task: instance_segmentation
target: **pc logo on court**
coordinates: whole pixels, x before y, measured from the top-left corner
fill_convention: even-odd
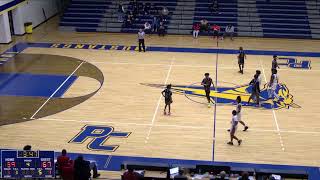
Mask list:
[[[119,146],[120,145],[108,145],[107,142],[109,138],[126,138],[132,133],[130,132],[118,132],[114,131],[114,128],[110,126],[101,126],[85,125],[81,130],[73,139],[69,141],[69,143],[82,144],[86,142],[88,143],[87,146],[88,149],[96,151],[110,151],[112,152],[116,150]]]

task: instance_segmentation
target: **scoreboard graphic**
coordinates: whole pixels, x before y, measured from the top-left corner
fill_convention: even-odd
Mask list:
[[[1,150],[1,178],[10,178],[14,179],[23,178],[55,178],[54,151],[31,151],[9,150]]]

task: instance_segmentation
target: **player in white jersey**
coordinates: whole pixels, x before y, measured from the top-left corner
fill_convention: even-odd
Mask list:
[[[241,113],[242,115],[241,111],[242,113],[242,105],[241,101],[242,101],[240,96],[237,96],[236,101],[236,108],[237,116],[239,123],[243,125],[244,126],[244,130],[242,131],[247,131],[248,127],[249,128],[241,118],[242,117]],[[230,131],[230,129],[227,130]]]
[[[272,69],[272,73],[269,84],[268,85],[269,89],[268,90],[268,95],[269,99],[273,99],[275,96],[278,100],[279,98],[279,97],[276,92],[276,89],[278,85],[279,81],[279,79],[277,73],[277,69]]]
[[[238,145],[241,145],[242,142],[243,141],[235,136],[236,129],[237,131],[238,119],[236,110],[233,110],[232,113],[231,127],[230,130],[230,142],[226,143],[229,145],[233,145],[233,139],[237,140],[238,141]]]
[[[237,101],[236,108],[237,116],[239,123],[243,125],[244,126],[244,130],[242,131],[246,131],[249,127],[244,123],[246,122],[242,121],[241,116],[242,112],[241,114],[242,110],[241,97],[239,96],[237,96],[236,103]]]

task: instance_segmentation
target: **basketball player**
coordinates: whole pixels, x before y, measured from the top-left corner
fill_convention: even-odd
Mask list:
[[[248,131],[246,130],[250,127],[246,126],[246,124],[244,122],[243,120],[242,122],[241,115],[242,106],[241,101],[241,97],[239,96],[237,96],[236,101],[237,105],[236,103],[236,108],[237,116],[239,123],[243,125],[244,126],[244,130],[242,131]],[[230,129],[227,130],[230,131]]]
[[[162,94],[165,99],[165,103],[164,114],[165,115],[167,114],[166,111],[167,105],[169,110],[168,112],[168,115],[171,115],[171,104],[173,101],[172,102],[172,97],[171,84],[170,84],[168,85],[167,85],[166,89],[162,91]]]
[[[206,94],[206,96],[208,103],[208,108],[210,108],[211,107],[210,102],[215,103],[213,102],[212,101],[210,96],[211,86],[212,83],[214,89],[214,85],[212,80],[209,76],[209,73],[205,73],[205,78],[202,80],[201,85],[205,86],[204,87],[204,90]]]
[[[233,110],[232,113],[233,116],[232,117],[230,132],[230,142],[226,143],[229,145],[233,145],[233,139],[237,140],[238,141],[238,145],[241,145],[242,141],[242,140],[237,138],[235,135],[235,133],[237,129],[238,121],[237,114],[236,110]]]
[[[258,76],[256,73],[254,76],[254,80],[253,78],[252,81],[249,83],[252,87],[252,92],[250,98],[249,96],[248,104],[250,103],[251,99],[255,99],[256,102],[259,107],[260,103],[259,99],[260,93],[260,85],[258,80]]]
[[[269,84],[268,85],[269,89],[268,90],[268,95],[269,99],[273,99],[275,96],[278,100],[279,98],[279,97],[276,92],[275,92],[278,85],[279,79],[277,73],[277,69],[272,69],[272,73]]]
[[[270,69],[275,69],[280,68],[277,62],[277,55],[273,55],[272,68]]]
[[[242,47],[240,47],[239,50],[238,59],[239,69],[239,73],[242,73],[243,75],[244,63],[245,58],[246,60],[246,55]]]
[[[236,108],[237,116],[238,120],[240,123],[241,124],[244,126],[244,130],[242,131],[248,131],[246,130],[250,127],[246,126],[246,124],[244,122],[243,120],[242,122],[241,115],[242,106],[241,101],[241,97],[239,96],[237,96],[236,101],[237,102],[236,106],[237,104]]]
[[[258,75],[258,80],[260,86],[261,84],[261,71],[260,70],[256,70],[256,74]]]

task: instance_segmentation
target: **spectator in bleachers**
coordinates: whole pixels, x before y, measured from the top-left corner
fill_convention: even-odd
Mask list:
[[[169,11],[168,8],[164,7],[163,7],[161,11],[160,17],[163,21],[167,21],[167,16],[169,15]]]
[[[153,32],[157,32],[159,22],[157,17],[155,16],[153,17],[152,26],[152,30]]]
[[[144,32],[147,34],[151,33],[151,24],[149,22],[145,22],[144,27]]]
[[[130,27],[133,23],[134,19],[134,16],[132,11],[128,11],[126,17],[125,25],[126,27]]]
[[[144,15],[149,15],[150,13],[151,8],[151,4],[150,3],[146,3],[144,7]]]
[[[223,35],[223,39],[224,38],[228,36],[230,36],[231,40],[233,40],[234,32],[234,25],[233,27],[230,23],[227,27],[226,25],[225,31]]]
[[[133,168],[129,167],[128,168],[126,172],[125,171],[122,177],[123,180],[139,180],[140,175],[138,173],[134,172]]]
[[[200,30],[200,24],[199,23],[195,23],[193,26],[193,37],[196,38],[197,38]]]
[[[125,13],[124,6],[120,3],[118,7],[118,22],[123,22],[123,18]]]
[[[95,163],[94,162],[90,163],[89,161],[84,160],[83,156],[81,155],[80,154],[74,162],[74,179],[79,180],[86,180],[90,179],[91,175],[90,171],[93,170],[93,178],[96,178],[100,176],[100,174],[98,174],[97,167]]]
[[[188,178],[184,175],[184,171],[183,170],[179,170],[179,171],[178,175],[174,176],[174,180],[188,180]]]
[[[160,24],[158,30],[158,35],[161,36],[165,36],[165,27],[163,22],[160,22]]]
[[[207,31],[208,33],[209,29],[209,25],[207,20],[205,19],[203,19],[199,22],[201,23],[200,30],[201,31]]]
[[[218,40],[219,36],[221,27],[218,25],[215,24],[211,27],[213,31],[213,38],[217,38]]]
[[[211,4],[210,3],[209,8],[211,12],[212,13],[219,13],[219,5],[218,0],[213,0]]]

